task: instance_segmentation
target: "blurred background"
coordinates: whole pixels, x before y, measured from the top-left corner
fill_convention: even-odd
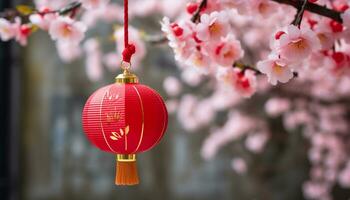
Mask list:
[[[0,43],[0,127],[1,132],[0,149],[0,199],[8,200],[82,200],[98,199],[159,200],[214,200],[304,200],[303,183],[309,179],[310,163],[307,158],[310,142],[303,137],[301,127],[288,131],[284,128],[282,118],[268,118],[264,113],[263,109],[267,96],[259,95],[247,101],[245,109],[263,118],[269,126],[271,133],[264,150],[258,154],[247,151],[242,140],[228,140],[210,160],[203,156],[203,145],[215,126],[222,126],[228,118],[227,112],[219,111],[212,123],[189,131],[181,125],[176,114],[171,114],[167,133],[159,145],[151,151],[138,155],[138,164],[141,181],[140,185],[132,187],[118,187],[114,185],[115,169],[115,156],[101,151],[90,144],[83,133],[81,123],[81,113],[86,100],[95,90],[112,82],[119,71],[104,71],[103,81],[91,82],[86,75],[83,58],[68,64],[62,62],[58,55],[54,44],[46,33],[39,32],[31,36],[28,47],[21,48],[13,42]],[[167,101],[169,98],[163,87],[163,80],[169,76],[180,77],[180,71],[176,66],[171,49],[166,45],[147,45],[147,55],[138,68],[137,73],[142,83],[156,89]],[[133,25],[150,33],[159,31],[161,15],[147,18],[134,20]],[[205,86],[183,86],[183,93],[205,96],[210,90]],[[335,200],[349,200],[350,191],[336,185],[331,190]],[[113,30],[110,24],[101,24],[88,34],[108,37]],[[0,4],[1,10],[22,3],[31,3],[18,1],[2,0]],[[103,47],[111,50],[115,48],[106,42]]]

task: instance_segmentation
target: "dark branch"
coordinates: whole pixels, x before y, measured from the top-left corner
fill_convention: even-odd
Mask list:
[[[293,22],[291,23],[294,25],[300,27],[304,12],[306,8],[306,6],[308,2],[308,0],[303,0],[303,2],[299,7],[297,10],[298,10],[295,18]]]
[[[69,4],[65,7],[56,11],[57,12],[61,15],[65,15],[71,13],[69,12],[74,12],[81,7],[82,3],[78,1],[74,1],[76,2],[73,2]]]
[[[305,6],[305,10],[306,10],[313,13],[330,18],[338,22],[342,23],[341,12],[336,11],[323,6],[318,5],[313,3],[307,2]],[[300,4],[299,4],[298,0],[270,0],[279,3],[290,5],[298,9]]]
[[[259,70],[255,68],[240,62],[235,62],[233,65],[234,68],[238,68],[242,70],[243,71],[247,70],[251,70],[255,72],[257,74],[262,74]]]
[[[258,75],[262,75],[262,73],[257,69],[249,65],[244,64],[244,63],[239,62],[235,62],[233,65],[234,68],[238,68],[242,70],[243,72],[247,70],[250,70],[255,72],[257,76]],[[293,72],[293,76],[294,78],[298,77],[298,73],[297,72]]]
[[[57,13],[60,15],[65,15],[73,13],[77,13],[75,12],[81,7],[82,3],[78,1],[75,1],[70,3],[64,7],[60,9],[45,12],[41,12],[37,10],[33,10],[33,13],[35,13],[43,15],[51,13]],[[22,14],[16,10],[12,9],[8,9],[3,12],[0,13],[0,18],[5,18],[10,20],[15,18],[16,17],[21,17],[22,19],[26,19],[23,21],[27,21],[28,16]]]
[[[200,19],[200,13],[203,9],[204,8],[207,6],[207,0],[202,0],[202,1],[195,12],[191,19],[191,21],[195,23],[199,21]]]

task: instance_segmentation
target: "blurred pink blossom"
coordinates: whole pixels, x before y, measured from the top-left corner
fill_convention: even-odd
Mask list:
[[[170,77],[166,77],[163,83],[163,87],[168,95],[171,96],[176,96],[180,93],[182,89],[182,85],[181,84],[177,78],[172,76],[168,76]]]
[[[86,9],[96,9],[107,6],[107,4],[108,4],[110,0],[82,0],[82,6]]]
[[[84,49],[86,53],[86,69],[88,78],[92,81],[97,81],[101,79],[103,74],[102,57],[99,43],[98,42],[96,39],[88,39],[84,44]]]
[[[275,117],[280,115],[284,113],[290,109],[291,105],[290,101],[288,99],[282,98],[271,98],[266,102],[265,106],[265,110],[270,116]]]
[[[263,132],[257,132],[259,133],[249,134],[245,142],[245,145],[248,150],[254,153],[258,153],[262,152],[263,149],[266,143],[269,138],[269,136],[267,133]]]
[[[7,41],[14,38],[16,35],[16,29],[11,22],[10,23],[7,19],[1,18],[0,19],[0,37],[2,41]]]
[[[241,158],[234,158],[231,163],[231,165],[234,171],[235,171],[239,174],[243,174],[246,173],[247,169],[247,165],[245,161],[246,160],[244,160]]]
[[[57,41],[56,44],[56,46],[58,53],[59,56],[64,62],[69,63],[81,57],[82,53],[81,47],[80,45],[76,43],[72,43],[68,42]]]

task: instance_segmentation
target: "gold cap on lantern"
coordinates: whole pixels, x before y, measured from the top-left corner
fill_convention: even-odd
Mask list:
[[[138,83],[139,82],[138,78],[135,74],[131,73],[129,69],[130,69],[130,63],[129,63],[122,61],[121,66],[122,70],[123,68],[123,73],[118,75],[115,79],[118,84],[134,83]]]

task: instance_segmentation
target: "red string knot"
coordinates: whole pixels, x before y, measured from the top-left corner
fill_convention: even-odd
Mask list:
[[[136,48],[135,45],[131,44],[128,44],[126,48],[124,49],[122,53],[123,59],[123,61],[131,63],[130,62],[131,58],[134,53],[136,52]]]

